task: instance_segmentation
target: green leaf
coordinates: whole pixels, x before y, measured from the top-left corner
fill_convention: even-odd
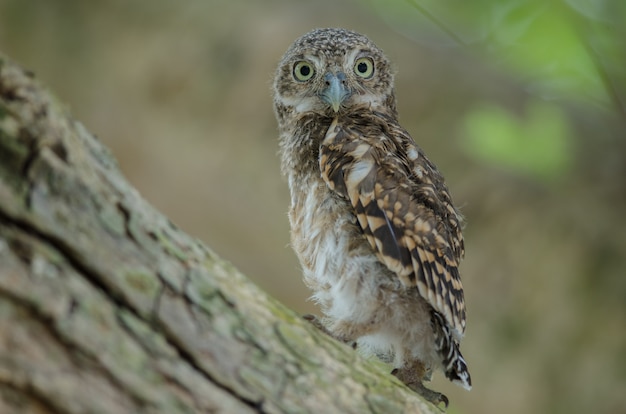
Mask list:
[[[465,139],[463,145],[468,155],[482,162],[546,180],[551,180],[563,174],[570,165],[572,156],[569,143],[570,131],[566,117],[559,107],[542,101],[533,101],[527,106],[524,116],[517,116],[501,107],[488,104],[481,105],[468,114],[464,122]]]

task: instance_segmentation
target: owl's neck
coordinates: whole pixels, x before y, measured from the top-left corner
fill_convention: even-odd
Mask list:
[[[282,172],[289,180],[294,180],[298,182],[307,182],[311,180],[320,180],[319,161],[319,149],[334,118],[338,118],[340,124],[347,124],[362,123],[364,119],[379,119],[381,115],[393,120],[397,120],[397,114],[395,110],[395,99],[391,96],[390,101],[385,105],[374,108],[370,105],[357,105],[341,110],[337,113],[330,112],[326,113],[311,112],[297,116],[293,113],[293,108],[283,108],[279,113],[292,115],[279,118],[280,128],[280,148]]]
[[[298,119],[286,125],[281,125],[279,145],[280,149],[282,172],[289,180],[306,181],[308,177],[319,177],[319,148],[333,119],[319,114],[309,114]]]

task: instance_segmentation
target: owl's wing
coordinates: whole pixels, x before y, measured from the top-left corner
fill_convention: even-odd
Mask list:
[[[433,308],[444,316],[449,325],[462,337],[465,329],[465,308],[463,290],[458,269],[459,262],[464,252],[459,215],[454,208],[442,178],[432,163],[428,161],[405,130],[392,119],[373,117],[365,122],[355,122],[339,125],[336,118],[332,123],[320,148],[320,166],[322,176],[329,188],[350,201],[361,229],[380,260],[399,277],[403,284],[408,287],[416,286],[420,294]]]

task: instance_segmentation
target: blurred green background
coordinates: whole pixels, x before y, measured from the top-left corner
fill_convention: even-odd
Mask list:
[[[444,173],[455,200],[466,216],[466,259],[462,265],[469,312],[468,331],[462,347],[473,374],[474,388],[469,394],[437,376],[432,386],[451,397],[451,413],[626,413],[626,57],[626,4],[623,0],[519,1],[514,0],[458,2],[440,0],[352,1],[286,1],[114,0],[106,1],[0,0],[0,50],[30,69],[66,103],[75,116],[112,149],[126,175],[142,194],[183,229],[206,242],[262,287],[298,312],[316,312],[301,281],[298,263],[288,245],[288,187],[280,175],[270,84],[277,61],[293,39],[315,27],[340,26],[363,32],[375,41],[396,65],[400,120]]]

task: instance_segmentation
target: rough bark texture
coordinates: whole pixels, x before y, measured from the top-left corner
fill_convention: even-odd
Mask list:
[[[329,413],[425,413],[434,410],[387,373],[387,368],[361,358],[352,350],[319,333],[291,311],[275,301],[200,242],[185,234],[145,201],[125,180],[108,150],[79,123],[73,120],[57,100],[37,84],[32,75],[0,55],[0,413],[185,413],[208,412],[241,413]]]

